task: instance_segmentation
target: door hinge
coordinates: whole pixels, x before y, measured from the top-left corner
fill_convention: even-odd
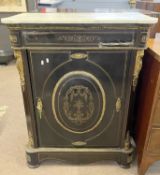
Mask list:
[[[37,109],[39,114],[40,120],[42,118],[42,114],[43,106],[41,98],[38,98],[37,103]]]
[[[118,113],[121,109],[122,103],[121,104],[121,99],[119,97],[116,102],[116,110]]]

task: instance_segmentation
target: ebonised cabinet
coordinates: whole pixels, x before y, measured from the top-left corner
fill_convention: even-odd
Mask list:
[[[29,144],[26,149],[27,161],[30,166],[36,166],[42,161],[48,159],[60,159],[75,162],[87,162],[106,159],[116,161],[124,166],[128,166],[132,161],[134,148],[131,142],[128,125],[131,90],[135,88],[141,66],[141,60],[147,36],[147,32],[149,25],[156,22],[156,19],[142,15],[138,13],[132,14],[127,13],[122,15],[121,22],[117,21],[118,14],[93,14],[95,13],[81,14],[25,14],[2,20],[7,23],[10,30],[12,46],[17,60],[17,65],[20,75],[29,136]],[[132,15],[138,17],[136,23]],[[129,16],[129,21],[125,18]],[[39,17],[42,21],[38,22]]]

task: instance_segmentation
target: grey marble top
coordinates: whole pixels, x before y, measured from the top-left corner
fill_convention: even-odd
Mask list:
[[[11,17],[5,18],[2,19],[2,23],[9,24],[84,24],[89,23],[89,24],[93,23],[106,24],[122,24],[120,23],[127,24],[153,24],[157,22],[158,20],[159,19],[155,18],[136,12],[119,12],[114,13],[24,13],[16,15]]]

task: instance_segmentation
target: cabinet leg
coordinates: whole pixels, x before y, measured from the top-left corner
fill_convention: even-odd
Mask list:
[[[131,163],[125,163],[127,164],[119,163],[118,163],[121,167],[125,169],[129,169],[131,165]]]
[[[40,163],[38,157],[38,153],[26,153],[26,157],[28,166],[30,168],[35,168],[39,167]]]
[[[118,162],[118,163],[121,167],[126,169],[130,168],[132,161],[133,163],[133,156],[134,158],[133,154],[135,153],[131,152],[133,153],[127,154],[122,155],[119,161]]]
[[[125,169],[129,169],[131,165],[132,162],[130,161],[129,163],[126,158],[126,160],[124,159],[122,160],[117,162],[119,165],[120,166]]]

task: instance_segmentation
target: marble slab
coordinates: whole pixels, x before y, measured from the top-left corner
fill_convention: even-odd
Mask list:
[[[6,24],[87,24],[85,23],[92,24],[98,24],[96,23],[103,24],[151,24],[157,23],[158,19],[145,15],[142,14],[138,12],[115,12],[113,13],[24,13],[13,16],[12,17],[4,18],[1,21]]]

